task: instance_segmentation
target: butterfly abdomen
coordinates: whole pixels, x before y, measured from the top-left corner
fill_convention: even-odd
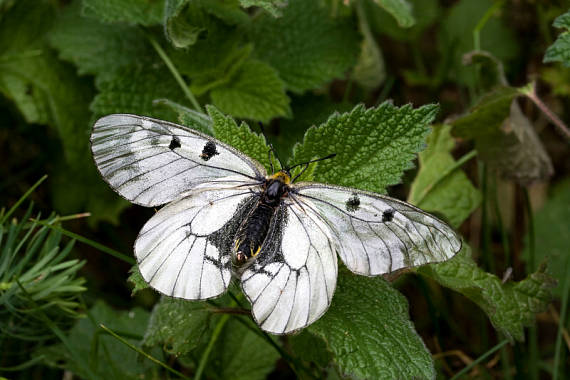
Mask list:
[[[271,219],[275,212],[276,207],[261,200],[245,220],[238,231],[236,241],[236,258],[238,265],[245,263],[249,259],[256,256],[260,251],[262,245],[265,239],[270,225]]]

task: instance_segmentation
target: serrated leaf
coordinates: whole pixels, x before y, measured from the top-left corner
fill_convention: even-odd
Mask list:
[[[287,2],[284,0],[239,0],[242,7],[247,8],[254,6],[259,7],[265,10],[270,13],[274,17],[280,17],[282,14],[281,8],[287,7]]]
[[[72,62],[77,66],[79,74],[107,75],[121,67],[139,62],[152,55],[145,37],[142,31],[136,27],[118,24],[112,25],[104,24],[96,20],[80,16],[80,2],[76,1],[63,10],[49,35],[50,44],[58,50],[60,58]]]
[[[195,111],[168,99],[159,99],[154,101],[154,105],[162,105],[169,108],[178,114],[178,122],[183,125],[199,131],[211,136],[214,134],[212,121],[208,115]]]
[[[247,124],[243,122],[239,127],[231,117],[224,115],[213,106],[209,105],[206,108],[209,115],[213,122],[214,136],[218,139],[232,146],[248,156],[255,159],[265,167],[270,172],[270,165],[268,157],[269,148],[263,136],[252,131]]]
[[[145,66],[137,65],[130,65],[102,78],[97,78],[96,85],[100,92],[95,97],[90,107],[96,117],[114,113],[129,113],[154,117],[167,120],[176,120],[173,112],[167,109],[154,106],[153,101],[160,98],[167,98],[179,103],[183,101],[184,95],[169,71],[162,65]]]
[[[134,296],[136,293],[149,287],[149,286],[142,276],[138,268],[138,265],[134,265],[130,270],[130,274],[127,280],[127,281],[133,285],[133,288],[131,292],[131,296]]]
[[[463,171],[456,167],[456,162],[450,152],[455,144],[450,134],[451,126],[445,125],[433,129],[432,133],[428,137],[428,148],[419,154],[420,168],[411,186],[408,201],[429,212],[437,212],[443,214],[448,222],[456,228],[478,207],[481,201],[481,194],[471,183]]]
[[[531,325],[534,321],[536,314],[545,310],[551,299],[552,288],[556,285],[556,281],[546,274],[544,267],[529,276],[524,281],[502,283],[498,277],[479,268],[471,257],[471,251],[464,241],[462,251],[453,258],[446,262],[438,264],[430,264],[417,269],[418,273],[433,278],[442,285],[459,292],[477,304],[488,316],[493,326],[511,340],[515,339],[519,341],[524,340],[523,327]]]
[[[251,32],[251,38],[255,45],[255,53],[257,58],[268,63],[278,71],[281,78],[286,83],[287,89],[297,93],[301,93],[309,89],[320,87],[335,78],[340,78],[355,63],[359,50],[359,37],[352,19],[344,18],[331,19],[330,10],[317,1],[291,0],[283,12],[283,16],[277,19],[267,15],[262,15],[253,22]]]
[[[149,319],[149,313],[139,308],[121,312],[117,312],[99,300],[89,311],[90,317],[79,320],[69,333],[68,340],[74,352],[73,357],[61,343],[41,350],[43,356],[46,363],[55,367],[60,366],[82,378],[92,378],[83,368],[82,363],[88,363],[92,371],[102,379],[152,379],[153,372],[156,371],[157,365],[148,360],[141,361],[138,353],[110,335],[103,333],[98,324],[103,324],[123,337],[132,344],[137,345],[141,340],[133,337],[142,336],[146,325]],[[82,364],[75,361],[74,357],[80,357]]]
[[[333,153],[337,154],[335,158],[319,162],[318,171],[315,175],[315,181],[355,187],[380,193],[384,193],[387,186],[398,183],[404,171],[413,167],[412,162],[425,143],[425,138],[429,132],[428,126],[433,120],[438,110],[438,105],[427,105],[414,109],[409,105],[398,107],[386,102],[377,107],[366,109],[361,105],[356,106],[351,112],[340,114],[333,114],[326,122],[317,127],[312,127],[306,132],[303,142],[294,147],[292,163],[302,162]]]
[[[194,44],[202,34],[206,34],[208,29],[207,25],[209,17],[201,8],[197,2],[186,0],[166,0],[165,4],[164,25],[165,35],[174,47],[179,48],[185,48]]]
[[[383,8],[395,18],[399,26],[405,28],[411,27],[415,24],[415,20],[412,11],[412,7],[408,1],[404,0],[373,0],[377,5]]]
[[[273,118],[281,116],[287,116],[291,114],[291,110],[289,106],[290,101],[285,92],[285,86],[275,70],[270,66],[260,61],[250,60],[245,62],[230,82],[212,90],[210,95],[214,104],[222,111],[235,117],[262,121],[266,123]]]
[[[453,129],[453,134],[459,137],[466,138],[473,138],[484,135],[496,133],[504,121],[509,115],[511,104],[515,98],[521,95],[518,89],[506,86],[502,86],[483,96],[474,107],[472,107],[468,114],[451,122]]]
[[[567,275],[568,255],[570,244],[570,232],[568,228],[568,220],[570,220],[570,180],[567,179],[553,188],[552,194],[541,209],[534,214],[535,255],[534,262],[536,263],[547,262],[547,272],[551,274],[561,284]],[[523,252],[523,258],[528,264],[530,255],[529,238],[528,233],[525,237],[525,248]],[[558,297],[563,297],[562,288],[559,286],[552,291]]]
[[[144,336],[143,345],[150,347],[157,345],[161,345],[166,352],[178,356],[183,355],[193,350],[207,333],[209,328],[209,322],[212,314],[207,308],[207,303],[200,301],[191,301],[178,299],[167,297],[162,297],[160,301],[156,304],[151,314]]]
[[[164,0],[83,0],[83,14],[89,17],[96,18],[103,22],[110,23],[119,22],[123,22],[131,24],[138,24],[146,26],[156,25],[161,23],[163,18],[164,4]]]
[[[269,374],[275,367],[275,363],[279,357],[279,355],[275,348],[258,334],[255,333],[256,326],[251,323],[253,330],[234,319],[230,319],[224,328],[214,347],[212,356],[209,362],[210,373],[216,374],[218,379],[253,380],[261,380],[266,379]]]
[[[370,277],[358,276],[345,271],[339,275],[337,288],[330,308],[322,318],[307,328],[310,332],[324,339],[329,349],[334,355],[333,360],[345,374],[363,378],[396,379],[435,379],[435,372],[431,356],[409,319],[407,300],[381,277]]]
[[[564,29],[551,46],[546,50],[543,62],[561,62],[566,67],[570,67],[570,10],[568,12],[556,18],[553,24],[554,27]]]

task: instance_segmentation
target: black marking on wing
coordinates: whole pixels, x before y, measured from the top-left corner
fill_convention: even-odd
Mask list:
[[[346,208],[346,210],[350,212],[354,212],[358,210],[360,207],[360,200],[357,193],[353,193],[351,198],[348,199],[345,204]]]
[[[216,145],[213,141],[208,141],[205,145],[200,156],[201,160],[207,161],[214,156],[219,154],[219,153],[216,149]]]
[[[382,222],[389,222],[393,219],[395,211],[394,209],[387,209],[389,210],[385,210],[382,215]]]
[[[180,140],[177,136],[173,136],[171,141],[169,145],[169,149],[172,150],[173,150],[176,148],[180,148],[181,146]]]

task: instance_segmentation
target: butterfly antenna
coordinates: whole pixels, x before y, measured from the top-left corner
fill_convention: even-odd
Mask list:
[[[294,165],[286,169],[286,170],[290,172],[290,170],[298,166],[304,165],[304,167],[299,174],[296,175],[292,180],[294,183],[296,179],[300,177],[309,166],[309,164],[320,161],[332,158],[336,156],[336,153],[332,153],[324,157],[319,158],[305,162],[297,164]]]
[[[274,172],[273,162],[271,156],[272,151],[274,156],[280,164],[281,170],[284,168],[282,163],[278,156],[276,151],[271,143],[268,143],[268,144],[270,148],[268,152],[268,158],[270,165],[272,173],[272,175],[275,171]],[[268,142],[268,138],[265,132],[263,124],[260,122],[257,124],[259,124],[262,134],[266,141],[267,142]]]

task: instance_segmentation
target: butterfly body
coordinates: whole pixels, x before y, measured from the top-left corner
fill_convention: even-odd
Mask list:
[[[413,205],[387,196],[357,189],[320,183],[296,182],[287,169],[268,175],[263,166],[227,144],[194,130],[168,122],[134,115],[118,114],[103,117],[95,123],[91,137],[91,148],[97,168],[106,182],[125,199],[146,207],[164,206],[143,226],[134,244],[134,250],[140,273],[150,286],[165,295],[190,300],[203,300],[220,296],[228,289],[232,275],[239,279],[243,293],[251,304],[252,316],[262,329],[274,334],[292,333],[314,322],[325,313],[332,300],[336,285],[339,257],[351,272],[367,276],[375,276],[425,264],[448,260],[461,250],[461,239],[447,224]]]

